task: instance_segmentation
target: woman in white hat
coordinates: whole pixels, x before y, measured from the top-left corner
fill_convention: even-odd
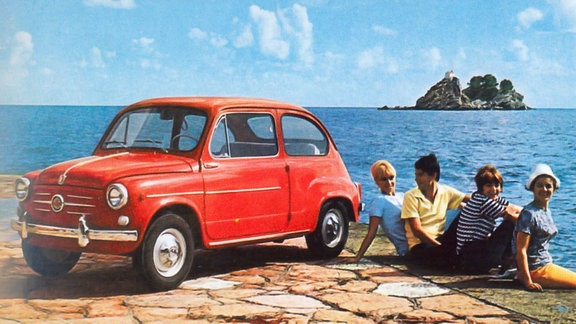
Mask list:
[[[551,255],[548,251],[550,241],[558,232],[549,209],[549,203],[553,195],[560,186],[560,181],[554,174],[549,166],[544,164],[537,164],[533,169],[525,188],[533,192],[534,198],[532,202],[523,208],[515,227],[515,237],[516,259],[518,270],[517,277],[527,290],[534,291],[541,291],[545,288],[569,288],[576,289],[576,273],[557,265],[553,264]]]

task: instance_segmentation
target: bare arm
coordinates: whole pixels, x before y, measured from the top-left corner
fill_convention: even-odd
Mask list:
[[[504,219],[514,222],[516,222],[519,216],[522,209],[521,207],[511,204],[509,204],[506,208],[503,214]]]
[[[467,202],[470,201],[471,197],[470,195],[466,194],[463,199],[461,203],[460,204],[460,208],[463,209],[465,207]]]
[[[380,222],[380,218],[372,216],[369,219],[369,225],[368,230],[364,239],[361,244],[360,248],[355,257],[348,259],[344,260],[344,262],[357,263],[362,258],[369,247],[373,241],[377,233],[378,227]]]
[[[424,243],[430,244],[433,245],[440,245],[442,244],[425,231],[423,229],[419,218],[409,218],[408,221],[414,235],[418,238]]]
[[[529,271],[527,253],[528,246],[530,238],[530,235],[522,232],[518,232],[516,238],[516,251],[517,249],[516,259],[518,270],[517,275],[519,280],[524,286],[527,290],[532,291],[543,291],[541,285],[532,281]]]

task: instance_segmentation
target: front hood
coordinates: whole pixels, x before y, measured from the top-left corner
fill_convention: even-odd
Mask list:
[[[54,165],[43,170],[39,175],[35,184],[52,185],[63,185],[78,186],[96,188],[103,188],[111,182],[120,178],[141,175],[165,173],[192,172],[191,161],[181,157],[167,154],[141,153],[136,153],[125,152],[116,154],[104,156],[92,156],[64,162]]]

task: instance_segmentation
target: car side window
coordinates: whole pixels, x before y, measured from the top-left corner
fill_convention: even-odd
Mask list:
[[[327,154],[328,146],[328,141],[327,137],[319,127],[310,120],[298,116],[288,115],[282,116],[282,134],[286,153],[291,156],[319,156]]]
[[[277,155],[278,151],[277,137],[273,118],[271,115],[263,113],[233,113],[227,114],[220,118],[213,133],[210,145],[210,151],[212,155],[217,158],[258,157]]]

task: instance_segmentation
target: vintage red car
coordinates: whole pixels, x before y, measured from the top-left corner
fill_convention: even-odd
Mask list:
[[[22,248],[27,264],[40,275],[53,276],[65,273],[74,267],[82,252],[125,255],[132,255],[134,263],[144,274],[153,288],[161,290],[177,287],[190,273],[196,248],[211,249],[305,236],[309,250],[319,257],[335,257],[342,251],[348,236],[348,222],[358,220],[361,201],[361,186],[353,182],[330,135],[318,118],[304,108],[271,100],[215,97],[183,97],[144,100],[122,109],[113,120],[91,156],[64,162],[25,175],[16,182],[16,194],[19,200],[17,216],[10,225],[22,236]]]

